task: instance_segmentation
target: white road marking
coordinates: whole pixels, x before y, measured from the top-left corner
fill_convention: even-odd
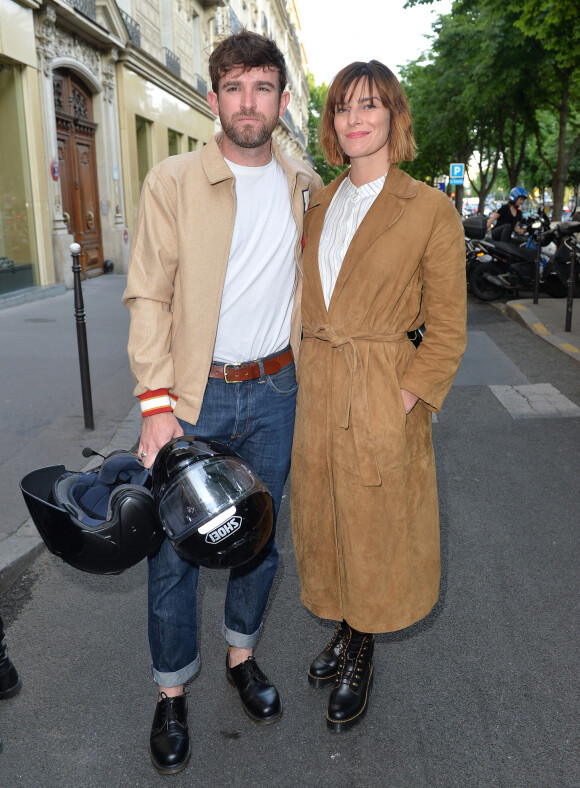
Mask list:
[[[531,418],[549,418],[580,417],[580,408],[563,395],[552,384],[544,383],[540,384],[518,385],[514,386],[506,385],[490,385],[489,388],[514,419]]]

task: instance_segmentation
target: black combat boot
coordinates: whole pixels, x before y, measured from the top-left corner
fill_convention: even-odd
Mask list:
[[[184,769],[190,758],[190,745],[187,724],[187,706],[185,694],[173,697],[167,696],[163,691],[157,704],[150,736],[150,751],[152,762],[157,771],[164,774],[176,773]]]
[[[323,651],[321,651],[311,664],[308,674],[308,680],[311,685],[317,687],[321,687],[331,683],[335,680],[338,671],[341,649],[343,644],[350,634],[350,629],[344,619],[338,626],[333,636]]]
[[[342,732],[358,722],[365,714],[368,704],[373,674],[372,660],[374,645],[374,638],[373,634],[362,633],[351,629],[348,637],[342,647],[338,671],[330,697],[327,714],[327,724],[330,729],[336,732]]]
[[[7,654],[5,640],[0,641],[0,699],[6,699],[14,696],[20,692],[22,683],[14,666]]]

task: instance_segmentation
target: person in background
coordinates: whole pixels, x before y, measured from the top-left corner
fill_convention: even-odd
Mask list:
[[[500,207],[498,211],[492,213],[487,222],[488,229],[495,223],[490,236],[495,240],[505,242],[509,242],[513,232],[520,234],[524,234],[525,230],[519,226],[522,219],[521,207],[527,197],[527,193],[525,189],[521,187],[514,187],[509,193],[509,201]]]
[[[327,727],[338,733],[357,723],[367,711],[373,677],[374,634],[402,629],[426,616],[438,600],[440,576],[438,503],[431,432],[432,414],[440,409],[462,359],[466,341],[466,304],[464,233],[459,215],[446,194],[408,176],[396,163],[414,158],[415,146],[407,101],[394,74],[382,62],[354,62],[340,71],[331,83],[321,123],[321,142],[330,165],[350,164],[350,168],[315,196],[305,217],[302,314],[303,333],[298,370],[299,387],[293,451],[291,496],[293,536],[304,605],[318,617],[338,622],[334,636],[309,666],[308,681],[316,687],[333,684],[326,713]],[[418,332],[424,323],[424,335],[420,345]]]
[[[131,312],[129,357],[143,416],[139,453],[146,467],[151,467],[159,450],[172,438],[185,434],[222,442],[240,455],[271,490],[276,517],[289,470],[297,385],[294,358],[300,335],[302,220],[312,192],[323,184],[305,162],[285,155],[271,136],[289,101],[286,67],[282,54],[272,39],[244,30],[221,41],[208,59],[212,84],[207,100],[224,128],[201,151],[170,157],[152,169],[144,183],[124,302]],[[149,563],[149,638],[154,679],[158,686],[158,699],[150,737],[150,752],[154,768],[163,773],[175,773],[186,767],[190,753],[184,685],[198,673],[197,590],[199,566],[180,557],[167,539]],[[252,720],[261,725],[276,722],[283,712],[277,689],[260,669],[253,655],[278,562],[274,534],[255,559],[230,571],[222,630],[227,644],[226,677],[237,690],[244,709]]]

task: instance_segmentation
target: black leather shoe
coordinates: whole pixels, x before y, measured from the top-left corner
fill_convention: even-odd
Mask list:
[[[229,667],[229,650],[226,656],[226,675],[229,683],[236,687],[246,713],[255,723],[263,725],[270,724],[278,720],[282,715],[282,705],[277,689],[262,672],[252,656],[235,667]]]
[[[341,651],[340,661],[337,678],[329,699],[327,715],[327,727],[336,732],[341,732],[351,727],[362,719],[367,709],[373,675],[372,659],[374,646],[374,638],[372,634],[355,633],[351,632]]]
[[[171,774],[176,773],[184,769],[190,758],[190,745],[187,724],[187,704],[185,694],[174,697],[168,697],[163,691],[156,707],[150,738],[150,751],[152,762],[157,771],[164,774]]]
[[[5,646],[0,645],[0,699],[6,699],[14,696],[20,692],[22,683],[13,664],[6,653]]]
[[[338,626],[333,636],[323,651],[321,651],[311,664],[308,674],[308,680],[311,685],[315,687],[321,687],[334,681],[338,672],[340,654],[342,646],[350,631],[350,629],[344,620]]]

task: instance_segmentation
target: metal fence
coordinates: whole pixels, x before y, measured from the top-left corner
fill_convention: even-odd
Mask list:
[[[66,0],[68,4],[72,6],[82,14],[90,19],[95,22],[97,21],[96,12],[96,0]]]
[[[166,47],[162,47],[165,55],[165,64],[168,69],[178,77],[181,77],[181,71],[180,60],[178,56]]]

